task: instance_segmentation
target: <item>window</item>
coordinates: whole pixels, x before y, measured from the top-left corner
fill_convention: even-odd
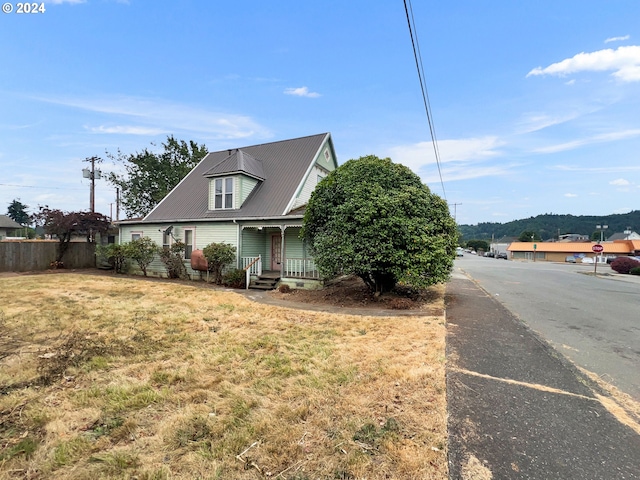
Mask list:
[[[170,248],[172,242],[171,239],[171,234],[165,230],[163,232],[163,237],[162,244],[163,248]]]
[[[233,209],[233,200],[234,178],[230,177],[228,178],[218,178],[214,180],[214,209]]]
[[[184,258],[186,259],[190,259],[193,249],[193,243],[194,233],[193,229],[186,229],[185,227],[184,232],[184,239],[185,247]]]
[[[131,232],[131,241],[138,240],[142,238],[143,234],[143,232]]]

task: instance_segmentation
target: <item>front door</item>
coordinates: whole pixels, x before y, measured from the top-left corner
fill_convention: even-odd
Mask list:
[[[275,235],[275,234],[271,236],[272,241],[271,242],[271,270],[277,271],[281,270],[282,253],[281,246],[281,235],[279,234]]]

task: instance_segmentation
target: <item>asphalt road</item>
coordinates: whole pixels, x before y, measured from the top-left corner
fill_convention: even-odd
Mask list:
[[[456,260],[456,269],[460,269],[501,302],[516,316],[577,365],[601,376],[604,380],[640,401],[640,277],[618,276],[592,276],[594,265],[565,264],[546,262],[533,262],[507,261],[466,254]],[[608,274],[612,272],[609,266],[598,265],[598,273]]]

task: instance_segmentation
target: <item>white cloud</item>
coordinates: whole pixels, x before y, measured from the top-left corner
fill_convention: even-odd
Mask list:
[[[312,98],[316,98],[322,96],[316,92],[309,92],[308,87],[304,86],[297,88],[289,88],[285,89],[284,94]]]
[[[640,46],[622,46],[615,50],[607,49],[589,53],[582,52],[572,57],[550,65],[544,68],[540,67],[534,68],[526,76],[549,75],[564,76],[568,74],[586,71],[613,71],[613,76],[623,81],[627,82],[640,81]]]
[[[628,180],[621,178],[614,180],[609,182],[610,185],[621,186],[626,186],[630,185],[630,182]]]
[[[494,178],[500,176],[508,175],[515,167],[521,166],[519,164],[497,165],[490,166],[484,165],[471,166],[467,164],[459,165],[448,165],[441,169],[442,178],[445,183],[453,181],[457,181],[488,177]],[[434,185],[440,185],[440,177],[436,167],[432,166],[429,171],[423,170],[421,177],[423,182]]]
[[[531,133],[556,125],[565,123],[579,117],[581,113],[575,112],[567,113],[561,115],[554,115],[556,116],[540,113],[529,113],[520,121],[517,128],[517,132],[521,134],[524,133]]]
[[[608,43],[621,41],[625,41],[629,39],[630,39],[630,35],[624,35],[626,36],[611,37],[606,39],[604,43]]]
[[[578,195],[573,193],[566,193],[565,192],[564,197],[570,198],[574,198],[579,196]]]
[[[143,134],[144,129],[150,132],[196,132],[205,137],[220,139],[235,139],[256,136],[266,138],[271,135],[268,129],[260,125],[247,116],[209,111],[204,109],[157,99],[122,96],[106,96],[89,98],[71,97],[37,97],[33,99],[45,102],[107,115],[114,118],[113,123],[120,123],[123,119],[130,124],[132,120],[140,124],[123,127],[85,127],[97,133],[116,133]],[[119,132],[114,131],[118,128],[123,130]]]
[[[123,134],[138,135],[151,136],[171,133],[167,130],[154,128],[149,128],[137,126],[118,126],[108,127],[104,126],[94,127],[89,127],[85,126],[86,129],[93,133],[112,134]]]
[[[452,140],[444,140],[438,141],[438,149],[442,163],[458,161],[482,161],[500,155],[498,148],[505,144],[493,135],[486,137]],[[392,158],[394,162],[401,163],[416,171],[424,166],[436,163],[434,148],[432,142],[421,142],[416,144],[396,146],[389,149],[388,156]]]
[[[640,136],[640,129],[630,129],[617,132],[611,132],[603,134],[595,135],[591,137],[572,141],[540,148],[534,150],[535,153],[553,153],[575,149],[587,145],[598,143],[602,143],[627,139]]]

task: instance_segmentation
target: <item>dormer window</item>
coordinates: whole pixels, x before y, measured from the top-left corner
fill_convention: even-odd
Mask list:
[[[214,181],[214,209],[234,209],[234,177],[228,177],[226,178],[216,178]]]

